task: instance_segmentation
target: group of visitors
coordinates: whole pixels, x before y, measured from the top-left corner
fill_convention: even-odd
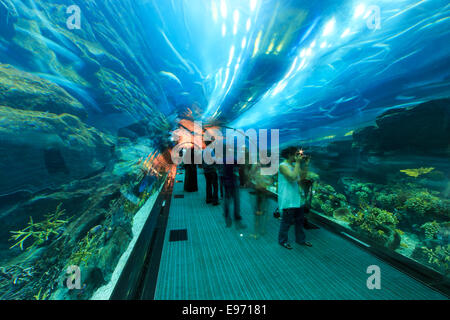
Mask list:
[[[206,184],[206,203],[215,206],[219,205],[219,194],[223,201],[224,215],[226,227],[232,227],[233,221],[230,211],[230,207],[233,203],[233,218],[237,229],[245,229],[246,225],[242,221],[242,217],[240,213],[240,187],[251,185],[256,199],[255,206],[254,233],[250,236],[258,238],[266,233],[266,224],[268,215],[266,203],[267,195],[267,187],[273,183],[272,177],[261,174],[260,165],[238,165],[236,160],[230,164],[222,159],[217,159],[213,153],[215,162],[211,164],[202,163]],[[287,249],[293,249],[288,240],[288,233],[291,226],[295,225],[295,241],[300,245],[311,247],[311,243],[306,240],[304,229],[306,224],[305,216],[309,211],[312,195],[312,181],[307,179],[310,157],[293,146],[283,150],[281,154],[282,160],[279,167],[278,178],[278,209],[280,213],[281,219],[278,241],[281,246]],[[197,168],[195,164],[186,164],[185,169],[185,191],[194,192],[198,190],[197,181]]]

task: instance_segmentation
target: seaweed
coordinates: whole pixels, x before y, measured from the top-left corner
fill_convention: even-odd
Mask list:
[[[81,266],[82,264],[86,265],[90,258],[99,250],[97,246],[99,238],[98,233],[94,233],[88,232],[86,236],[79,242],[78,247],[76,251],[72,253],[71,257],[69,259],[69,264],[74,265]]]
[[[62,203],[57,206],[55,213],[45,215],[45,219],[40,222],[34,222],[31,216],[27,227],[21,230],[17,231],[9,231],[12,233],[11,240],[17,242],[9,248],[11,249],[18,246],[23,250],[24,248],[24,242],[29,238],[33,240],[33,243],[27,248],[27,252],[28,251],[41,245],[45,243],[53,235],[61,235],[61,228],[69,221],[60,219],[65,213],[65,209],[61,210]]]
[[[434,265],[441,270],[443,270],[444,273],[447,277],[450,273],[449,265],[450,263],[450,245],[445,245],[447,246],[437,246],[437,247],[433,249],[425,248],[427,247],[422,247],[422,249],[426,255],[428,259],[428,263]]]
[[[47,300],[48,296],[48,292],[46,292],[48,291],[44,292],[41,296],[42,288],[40,288],[39,291],[34,297],[35,300]]]

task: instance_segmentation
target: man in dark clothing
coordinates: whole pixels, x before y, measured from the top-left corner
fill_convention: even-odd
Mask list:
[[[207,165],[203,165],[206,182],[206,202],[207,204],[212,203],[213,205],[217,205],[219,204],[218,199],[218,177],[216,169],[214,165]]]
[[[206,203],[208,204],[212,203],[213,205],[217,205],[219,204],[218,197],[218,181],[217,166],[215,163],[211,164],[208,164],[204,162],[203,164],[203,168],[205,176],[206,182]],[[209,142],[204,144],[208,145],[207,146],[211,143]],[[214,157],[214,154],[211,155]]]
[[[225,163],[223,166],[223,183],[225,191],[224,204],[224,213],[226,221],[226,226],[230,228],[232,224],[232,220],[229,213],[229,207],[231,202],[234,201],[234,217],[237,229],[244,229],[246,226],[242,222],[242,217],[240,214],[239,184],[237,175],[238,169],[238,165],[234,163],[230,164]]]
[[[197,167],[195,163],[194,162],[194,154],[195,150],[193,146],[189,151],[190,153],[190,163],[186,164],[185,162],[184,166],[185,170],[184,191],[189,192],[194,192],[198,191],[197,174]]]

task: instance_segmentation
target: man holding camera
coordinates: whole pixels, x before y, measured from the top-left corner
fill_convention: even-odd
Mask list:
[[[298,244],[311,247],[311,243],[306,241],[303,225],[305,212],[307,208],[305,201],[305,197],[302,191],[302,182],[307,176],[309,162],[310,158],[303,153],[303,150],[298,150],[294,147],[290,147],[282,151],[281,155],[284,160],[280,165],[278,177],[278,202],[279,210],[282,214],[279,236],[279,244],[288,249],[293,249],[288,240],[288,233],[291,225],[294,224],[296,241]]]

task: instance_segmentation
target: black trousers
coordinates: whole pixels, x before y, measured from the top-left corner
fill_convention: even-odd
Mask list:
[[[184,190],[188,192],[194,192],[198,191],[197,174],[197,168],[195,164],[187,164],[189,165],[185,165],[185,173]]]
[[[295,232],[296,242],[301,244],[305,242],[306,237],[304,231],[304,221],[305,207],[301,207],[299,208],[294,208],[284,209],[282,214],[282,218],[280,226],[279,237],[279,243],[283,244],[288,242],[288,233],[291,225],[295,225]]]
[[[207,172],[206,174],[205,172],[206,184],[206,202],[209,203],[217,203],[218,201],[218,176],[216,172]]]
[[[231,202],[234,202],[234,216],[235,220],[241,220],[242,218],[240,214],[240,204],[239,187],[237,186],[232,186],[225,184],[224,211],[225,218],[229,218],[229,209]]]

